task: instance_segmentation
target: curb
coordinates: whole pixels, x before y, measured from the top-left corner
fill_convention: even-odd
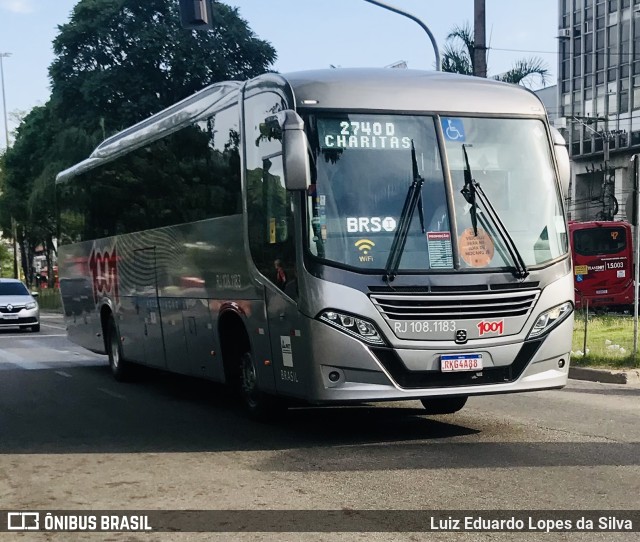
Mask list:
[[[569,378],[571,379],[605,383],[624,384],[640,387],[640,370],[635,369],[629,370],[613,370],[597,369],[581,367],[569,367]]]

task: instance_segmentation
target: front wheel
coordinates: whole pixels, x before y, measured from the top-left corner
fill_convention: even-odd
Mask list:
[[[122,355],[122,350],[121,343],[114,317],[110,316],[107,323],[106,340],[107,350],[111,371],[114,377],[118,381],[128,381],[131,377],[131,367],[129,363],[125,361]]]
[[[276,419],[282,414],[286,407],[285,403],[280,399],[264,392],[259,389],[256,365],[253,357],[250,352],[244,352],[240,358],[241,395],[245,406],[250,416],[255,419],[262,421],[268,421]]]
[[[455,397],[424,398],[420,400],[427,414],[431,415],[450,414],[457,412],[465,406],[468,398],[467,396],[459,396]]]

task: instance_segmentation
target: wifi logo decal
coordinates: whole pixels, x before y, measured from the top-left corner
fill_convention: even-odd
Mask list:
[[[360,239],[354,243],[355,247],[363,254],[359,256],[359,261],[364,262],[373,261],[373,256],[369,255],[369,250],[370,252],[375,245],[375,243],[368,239]]]

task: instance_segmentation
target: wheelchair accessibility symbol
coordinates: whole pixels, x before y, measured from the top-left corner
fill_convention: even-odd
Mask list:
[[[444,135],[447,140],[452,141],[465,142],[465,136],[464,127],[462,119],[456,118],[442,118],[441,123]]]

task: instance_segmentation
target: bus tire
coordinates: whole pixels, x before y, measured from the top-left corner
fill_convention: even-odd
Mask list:
[[[462,409],[466,403],[468,398],[467,396],[457,396],[455,397],[444,397],[424,398],[420,400],[427,414],[431,415],[452,414]]]
[[[278,419],[286,409],[286,405],[283,400],[260,390],[257,379],[257,369],[255,363],[254,357],[250,351],[246,351],[240,355],[240,391],[244,406],[250,417],[259,421],[273,421]]]
[[[123,359],[121,343],[114,316],[110,315],[107,321],[106,328],[106,347],[109,360],[109,364],[112,374],[117,381],[122,382],[130,380],[132,376],[132,369],[130,364]]]

